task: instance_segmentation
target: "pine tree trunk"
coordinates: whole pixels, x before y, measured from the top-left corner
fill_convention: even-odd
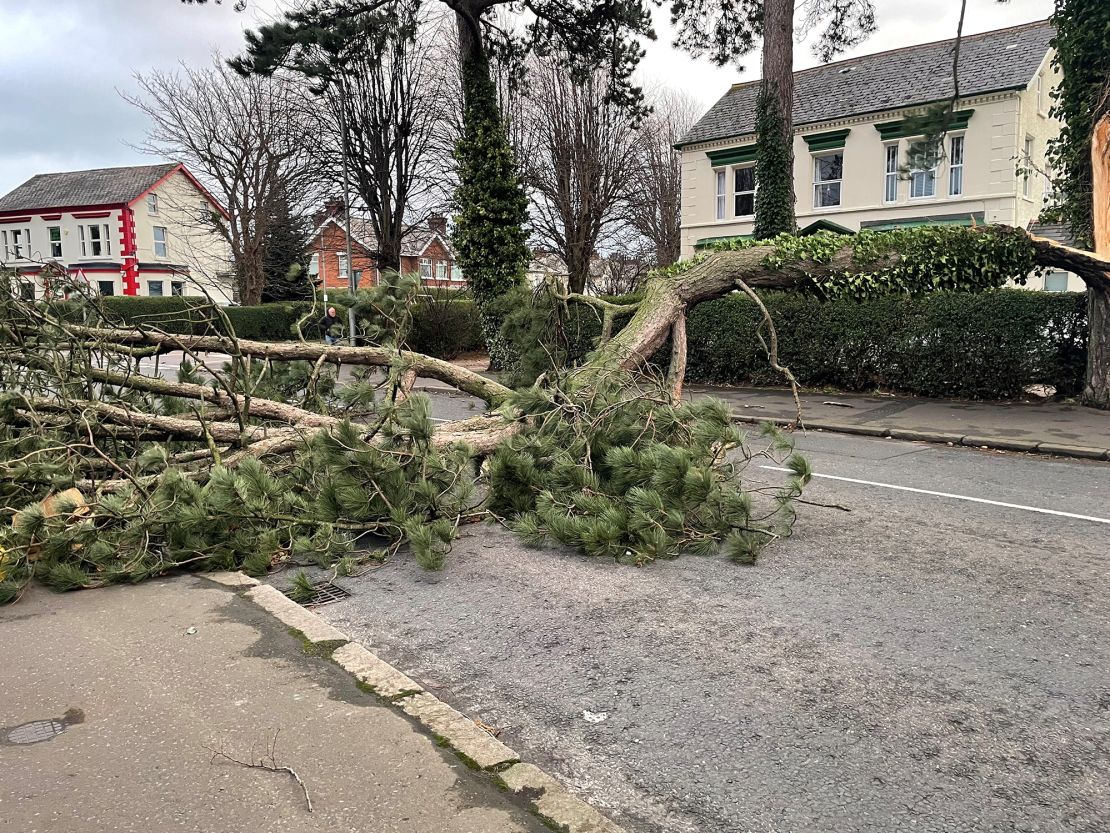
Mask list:
[[[1110,287],[1088,282],[1088,300],[1089,346],[1086,384],[1083,396],[1084,404],[1110,410]],[[1092,138],[1092,223],[1095,254],[1105,259],[1110,259],[1110,115],[1104,115],[1095,126]]]
[[[1088,317],[1090,332],[1086,385],[1083,396],[1083,403],[1097,408],[1110,409],[1110,290],[1099,286],[1092,285],[1088,287]]]
[[[755,232],[756,238],[768,238],[780,233],[789,233],[795,230],[795,194],[793,188],[793,129],[792,116],[794,92],[793,69],[793,28],[794,0],[765,0],[764,9],[762,69],[763,79],[758,102],[757,125],[759,146],[758,151]]]

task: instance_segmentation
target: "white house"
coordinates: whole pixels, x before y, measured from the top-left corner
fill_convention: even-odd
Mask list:
[[[0,265],[21,275],[24,297],[40,297],[49,290],[50,275],[64,269],[73,279],[84,280],[101,295],[200,295],[204,289],[223,303],[231,299],[228,246],[212,225],[213,214],[226,219],[226,211],[185,167],[176,163],[36,175],[0,199]]]
[[[1042,21],[964,37],[961,43],[958,99],[954,123],[946,136],[943,161],[935,169],[901,173],[913,127],[906,118],[952,96],[952,40],[890,50],[795,72],[794,136],[796,215],[800,229],[826,228],[848,232],[934,224],[999,223],[1027,227],[1039,216],[1046,197],[1045,154],[1047,140],[1058,135],[1060,124],[1049,116],[1050,92],[1057,80],[1051,65],[1052,26]],[[678,143],[682,153],[682,253],[685,258],[713,240],[752,235],[754,216],[756,137],[754,131],[759,80],[734,85]],[[1032,289],[1083,290],[1080,279],[1062,272],[1031,279]]]

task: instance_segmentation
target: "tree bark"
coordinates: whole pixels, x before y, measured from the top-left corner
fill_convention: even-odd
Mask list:
[[[779,233],[792,233],[795,229],[795,194],[793,188],[793,108],[794,90],[793,67],[793,34],[794,0],[765,0],[763,21],[762,84],[760,95],[758,122],[758,150],[755,231],[757,238],[767,238]]]
[[[1084,404],[1110,410],[1110,286],[1101,286],[1088,282],[1088,304],[1089,344],[1086,384],[1082,399]],[[1093,195],[1092,216],[1095,253],[1098,257],[1110,260],[1110,114],[1103,116],[1096,125],[1092,137],[1092,189]]]

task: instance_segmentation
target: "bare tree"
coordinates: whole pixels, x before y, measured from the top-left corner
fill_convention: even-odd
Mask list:
[[[230,248],[239,300],[244,304],[259,304],[265,282],[266,242],[271,224],[292,206],[309,202],[314,162],[307,149],[305,114],[300,90],[278,78],[242,77],[228,68],[217,54],[210,68],[135,75],[142,95],[124,97],[147,115],[152,123],[143,150],[182,162],[209,187],[229,211],[229,220],[211,214],[197,220],[212,225],[226,240]]]
[[[681,246],[680,217],[681,185],[681,155],[674,146],[697,120],[701,108],[698,102],[686,93],[663,88],[651,97],[652,111],[640,128],[635,147],[635,164],[627,187],[627,217],[629,224],[653,245],[654,266],[667,266],[679,260]]]
[[[536,59],[529,70],[527,88],[528,96],[523,108],[521,130],[527,149],[518,151],[524,176],[532,201],[531,217],[535,239],[560,254],[566,264],[570,291],[583,292],[589,279],[591,259],[620,225],[621,205],[635,161],[634,151],[636,132],[632,114],[608,100],[609,79],[599,71],[576,82],[554,59]]]
[[[403,237],[430,212],[444,210],[451,185],[449,147],[443,139],[443,122],[449,118],[451,76],[439,46],[449,22],[445,15],[423,11],[419,3],[405,0],[391,4],[388,25],[377,16],[356,17],[344,23],[342,44],[333,50],[327,45],[302,46],[290,55],[289,66],[313,85],[320,96],[315,111],[320,153],[333,183],[342,182],[345,153],[352,189],[365,208],[376,239],[375,259],[382,268],[399,269]]]

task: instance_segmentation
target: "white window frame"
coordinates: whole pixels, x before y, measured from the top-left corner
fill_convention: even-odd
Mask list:
[[[949,196],[962,196],[964,192],[964,167],[966,148],[964,134],[957,134],[949,137],[949,161],[948,178]]]
[[[716,219],[721,220],[725,219],[727,199],[726,189],[727,187],[727,169],[715,169],[716,195]]]
[[[733,192],[733,213],[735,218],[747,218],[754,217],[755,211],[755,196],[758,185],[755,179],[755,163],[751,164],[739,165],[732,168]],[[738,184],[736,181],[739,172],[745,170],[752,170],[752,188],[749,190],[738,190]],[[745,214],[741,214],[737,212],[737,203],[740,197],[749,194],[752,196],[752,212]]]
[[[884,143],[884,168],[883,191],[883,203],[890,204],[897,202],[899,175],[898,169],[899,151],[899,142]]]
[[[148,214],[152,215],[156,215],[159,213],[158,196],[156,193],[149,193],[146,200]]]
[[[347,261],[347,257],[345,252],[336,252],[337,260],[337,269],[338,277],[349,279],[349,273]]]
[[[147,280],[148,292],[148,297],[164,297],[164,281],[160,279],[156,280]],[[158,291],[156,294],[153,290],[156,285],[158,287]]]
[[[1035,148],[1035,138],[1031,135],[1027,134],[1024,141],[1022,162],[1023,172],[1022,194],[1026,199],[1032,199],[1032,170],[1031,165]]]
[[[319,275],[319,262],[320,258],[318,253],[313,253],[310,258],[308,269],[308,276],[315,277]]]
[[[439,280],[444,281],[448,279],[447,267],[447,263],[443,261],[436,261],[435,268],[436,279]]]
[[[20,280],[18,282],[18,297],[24,301],[34,301],[36,296],[34,281]]]
[[[103,285],[108,284],[112,286],[111,296],[115,296],[115,284],[114,280],[108,279],[97,279],[97,291],[100,296],[108,297],[103,295]]]
[[[843,175],[844,169],[843,148],[832,151],[812,155],[812,176],[813,184],[812,193],[813,209],[837,208],[841,206],[843,201]],[[839,155],[841,159],[841,174],[839,179],[819,180],[820,160]],[[820,204],[818,196],[822,186],[828,186],[834,184],[838,186],[836,204]]]
[[[182,297],[184,296],[184,291],[185,285],[184,281],[170,281],[171,291],[171,296]]]
[[[30,257],[30,229],[24,228],[11,229],[10,244],[7,231],[4,235],[4,241],[5,257],[9,256],[15,259],[22,259]]]
[[[9,249],[8,230],[0,230],[0,244],[3,244],[0,248],[0,260],[7,260],[9,256]]]
[[[108,224],[82,224],[78,226],[80,242],[81,258],[87,258],[106,257],[111,256],[111,238]],[[98,244],[101,248],[100,253],[94,250]],[[95,228],[96,235],[92,234]]]
[[[432,276],[432,263],[430,258],[419,258],[419,271],[421,279],[430,279]]]
[[[50,257],[59,259],[63,257],[62,230],[61,226],[57,225],[47,226],[47,240],[50,251]],[[53,232],[57,232],[57,240],[53,239]]]
[[[1053,271],[1044,275],[1043,291],[1050,292],[1066,292],[1068,288],[1068,273],[1063,271]],[[1063,276],[1064,285],[1063,288],[1058,289],[1049,287],[1049,278],[1059,278],[1059,276]]]
[[[937,166],[926,169],[917,169],[910,172],[910,190],[909,197],[910,201],[936,198]],[[929,190],[924,190],[927,185]]]
[[[152,226],[153,240],[154,257],[164,259],[168,257],[168,231],[166,227]],[[161,232],[161,240],[159,240],[159,232]]]
[[[1039,73],[1036,77],[1036,105],[1038,114],[1045,115],[1046,110],[1044,104],[1044,83],[1043,74]]]

